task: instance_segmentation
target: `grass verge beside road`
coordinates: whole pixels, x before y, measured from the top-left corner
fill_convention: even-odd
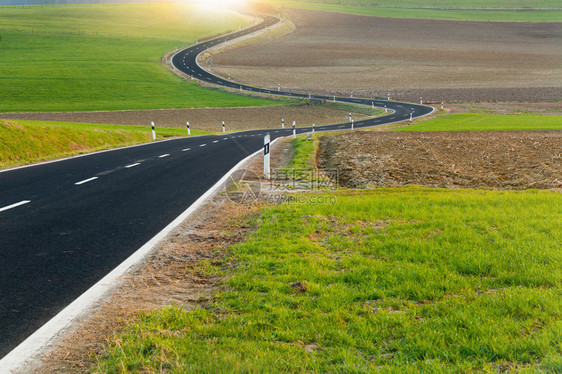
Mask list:
[[[562,129],[562,116],[515,114],[452,114],[448,115],[444,115],[431,119],[413,123],[412,125],[395,129],[395,131],[491,131],[514,130]]]
[[[209,305],[188,313],[178,306],[143,314],[128,322],[123,332],[115,335],[105,353],[94,366],[95,372],[130,371],[270,372],[456,372],[469,371],[498,372],[506,369],[555,371],[562,366],[559,343],[561,339],[561,254],[558,247],[562,237],[560,226],[562,198],[559,193],[548,191],[528,191],[522,192],[404,188],[344,191],[334,194],[336,202],[332,204],[297,203],[270,207],[251,223],[258,229],[246,242],[229,249],[222,264],[205,262],[198,271],[205,277],[224,277],[223,286]]]
[[[151,127],[67,123],[59,122],[48,122],[9,120],[0,120],[0,168],[4,168],[19,165],[105,149],[143,143],[152,141]],[[174,128],[157,128],[157,139],[176,136],[186,136],[186,130]],[[192,135],[200,135],[207,132],[192,129]]]

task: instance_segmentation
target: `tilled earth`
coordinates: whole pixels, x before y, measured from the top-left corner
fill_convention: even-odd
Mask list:
[[[296,28],[294,32],[276,39],[264,41],[214,55],[209,62],[214,71],[240,82],[275,88],[279,82],[283,87],[299,91],[347,95],[354,91],[354,96],[368,97],[389,95],[396,100],[418,101],[421,95],[425,101],[545,101],[562,99],[562,23],[488,22],[450,21],[381,18],[302,10],[285,9]]]
[[[419,132],[413,133],[391,132],[357,132],[334,136],[321,136],[317,160],[319,167],[338,170],[338,182],[345,187],[401,186],[412,185],[453,188],[518,189],[536,188],[541,189],[562,189],[562,130],[542,131],[462,132]]]
[[[298,105],[294,106],[235,108],[174,109],[158,110],[123,111],[80,112],[58,113],[0,113],[0,118],[7,119],[16,119],[46,121],[55,121],[85,123],[133,125],[149,125],[152,120],[157,126],[166,127],[184,128],[188,120],[192,129],[211,131],[220,131],[224,120],[228,131],[254,129],[276,128],[281,126],[281,120],[284,119],[287,126],[291,125],[294,120],[298,126],[310,126],[313,122],[317,125],[347,122],[349,111],[320,106]],[[361,114],[353,112],[355,118],[365,117]]]

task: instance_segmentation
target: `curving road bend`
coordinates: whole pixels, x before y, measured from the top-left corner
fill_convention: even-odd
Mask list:
[[[319,95],[308,95],[284,91],[259,88],[234,82],[212,74],[204,69],[198,64],[197,59],[200,54],[211,48],[246,35],[263,30],[276,24],[281,20],[271,16],[263,16],[263,22],[250,28],[191,46],[176,53],[172,58],[173,67],[185,74],[201,81],[243,91],[266,94],[272,94],[290,97],[315,99],[340,102],[359,105],[372,106],[389,109],[391,114],[379,117],[361,120],[354,123],[354,128],[361,128],[377,126],[407,120],[419,117],[427,115],[433,112],[433,108],[425,105],[375,99],[350,98]],[[314,131],[329,131],[350,128],[351,122],[316,127]],[[297,133],[312,131],[311,126],[297,129]]]
[[[190,137],[97,153],[26,167],[0,171],[0,357],[5,356],[30,335],[146,243],[190,206],[240,161],[263,147],[263,137],[268,131],[273,139],[291,134],[292,129],[257,130],[212,136]],[[262,23],[248,29],[189,47],[174,55],[173,63],[176,68],[202,81],[253,92],[269,93],[271,91],[224,80],[207,72],[197,65],[197,55],[208,48],[270,26],[280,21],[273,17],[265,17]],[[336,101],[365,105],[386,106],[395,112],[386,116],[357,121],[355,128],[375,126],[403,120],[428,114],[433,108],[421,105],[379,100],[337,97]],[[350,122],[316,127],[316,132],[349,128]],[[306,97],[292,92],[274,92],[289,97]],[[311,132],[311,127],[297,127],[296,133]],[[311,95],[314,99],[334,100],[327,96]]]

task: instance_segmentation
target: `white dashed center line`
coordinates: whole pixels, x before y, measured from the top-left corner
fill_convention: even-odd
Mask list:
[[[170,156],[170,154],[162,154],[164,155],[160,155],[159,158],[164,158]]]
[[[125,168],[130,168],[135,167],[141,164],[139,163],[135,163],[130,165],[125,166]]]
[[[207,145],[208,144],[202,144],[198,146],[203,147]]]
[[[2,208],[0,208],[0,212],[15,208],[19,206],[24,205],[31,202],[32,201],[25,200]]]
[[[99,178],[97,177],[93,177],[79,182],[76,182],[75,185],[81,185],[95,180]]]
[[[220,140],[217,140],[213,141],[213,143],[218,143],[219,141]]]
[[[187,148],[185,149],[181,150],[184,152],[191,150],[191,148]]]

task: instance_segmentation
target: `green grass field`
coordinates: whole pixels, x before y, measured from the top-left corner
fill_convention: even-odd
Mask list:
[[[203,261],[196,270],[203,276],[224,276],[224,284],[209,306],[188,313],[178,306],[143,314],[128,322],[123,332],[115,335],[92,370],[102,372],[247,372],[444,373],[475,372],[498,373],[506,368],[523,372],[558,372],[562,369],[561,334],[562,291],[561,286],[562,194],[548,191],[528,191],[522,192],[404,188],[343,191],[325,197],[330,203],[319,203],[319,194],[300,195],[309,203],[293,203],[268,208],[252,223],[259,228],[246,242],[229,249],[222,265]],[[290,285],[300,281],[307,289],[299,293]]]
[[[246,97],[202,88],[179,78],[160,65],[160,59],[169,50],[191,44],[197,38],[240,28],[249,24],[247,19],[234,13],[201,6],[169,4],[108,5],[83,5],[44,7],[0,7],[0,39],[0,112],[79,111],[101,110],[252,106],[279,105],[279,101]]]
[[[19,165],[105,149],[142,143],[152,141],[151,127],[70,123],[11,120],[0,120],[0,168],[4,168]],[[171,128],[157,128],[157,140],[168,137],[181,136],[186,136],[186,130]],[[201,135],[207,133],[199,130],[192,130],[192,135]]]
[[[475,0],[457,1],[436,1],[424,2],[411,0],[397,1],[385,1],[343,0],[339,5],[337,1],[331,0],[326,3],[321,1],[266,0],[275,5],[290,8],[326,11],[359,15],[396,18],[432,19],[449,20],[489,21],[506,22],[562,22],[562,10],[527,10],[526,7],[537,8],[561,8],[560,3],[548,0],[532,2],[528,1],[479,1]],[[458,8],[512,8],[518,8],[514,10],[488,10],[484,9],[474,10]],[[447,8],[449,9],[422,9],[431,7]],[[364,6],[378,3],[381,6]],[[345,5],[350,3],[362,5]]]
[[[562,116],[551,115],[507,114],[452,114],[440,116],[436,118],[415,123],[409,126],[396,129],[395,131],[490,131],[513,130],[533,130],[562,129]]]

